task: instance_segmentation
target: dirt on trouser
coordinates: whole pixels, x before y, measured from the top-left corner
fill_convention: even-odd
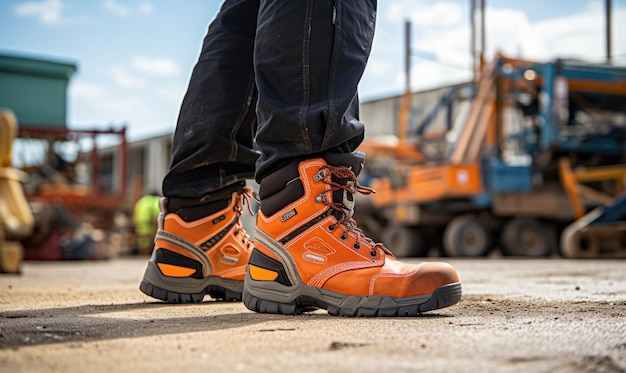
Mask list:
[[[508,260],[449,260],[460,272],[464,293],[462,301],[454,306],[412,318],[349,318],[328,316],[323,310],[297,316],[286,316],[253,313],[237,302],[216,302],[207,298],[203,304],[168,305],[151,299],[137,290],[147,258],[132,258],[98,262],[77,262],[25,263],[22,275],[0,275],[0,367],[7,372],[106,372],[165,371],[195,369],[218,371],[331,371],[399,371],[598,372],[626,372],[626,261]]]

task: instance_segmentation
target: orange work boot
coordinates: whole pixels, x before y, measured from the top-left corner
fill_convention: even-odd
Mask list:
[[[240,221],[244,203],[251,191],[244,189],[233,193],[223,201],[223,207],[210,215],[186,222],[179,214],[167,211],[167,198],[162,198],[160,203],[159,228],[155,237],[155,247],[146,269],[140,288],[143,293],[166,302],[179,303],[201,302],[206,294],[217,299],[240,301],[242,297],[243,281],[247,264],[252,248],[252,244]]]
[[[374,191],[358,184],[353,168],[328,165],[324,159],[313,159],[299,163],[295,177],[267,199],[263,199],[263,182],[261,186],[261,207],[258,213],[254,249],[251,255],[244,284],[243,301],[246,307],[256,312],[287,314],[297,314],[319,308],[327,310],[330,315],[353,316],[414,316],[423,312],[450,306],[460,301],[462,293],[458,275],[452,266],[444,263],[424,263],[412,265],[398,261],[388,249],[364,236],[352,218],[355,192],[370,193]],[[281,199],[289,202],[278,209],[276,201]]]

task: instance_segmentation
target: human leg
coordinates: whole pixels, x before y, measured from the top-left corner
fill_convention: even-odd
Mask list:
[[[258,153],[253,149],[252,141],[256,123],[255,109],[257,96],[254,79],[252,57],[258,7],[258,0],[227,0],[210,26],[181,107],[172,147],[172,165],[163,182],[163,198],[160,204],[159,229],[155,238],[155,247],[140,287],[143,292],[155,298],[170,302],[200,302],[207,293],[215,298],[240,300],[245,269],[251,250],[251,243],[241,224],[240,219],[247,196],[244,186],[244,179],[252,177]]]
[[[210,198],[210,194],[229,185],[252,177],[258,152],[254,150],[252,144],[256,123],[255,109],[257,96],[253,70],[253,53],[258,5],[258,0],[227,0],[210,26],[204,40],[200,55],[192,73],[187,91],[182,103],[172,146],[172,164],[163,182],[163,195],[171,199],[197,199],[203,196],[203,202]]]
[[[261,1],[255,45],[255,71],[259,97],[257,112],[259,126],[256,137],[256,143],[261,152],[255,176],[258,183],[268,174],[296,158],[302,159],[328,152],[351,154],[364,138],[364,126],[358,119],[358,102],[357,85],[363,73],[371,47],[375,23],[375,1],[296,0],[287,2]]]
[[[383,246],[364,236],[352,218],[355,193],[368,193],[372,191],[359,185],[356,177],[362,168],[363,156],[353,151],[363,138],[363,126],[358,120],[356,86],[363,72],[371,45],[375,12],[375,1],[352,0],[336,1],[318,1],[300,0],[279,6],[274,2],[261,1],[255,53],[255,70],[259,92],[258,112],[259,128],[256,140],[261,153],[255,175],[260,184],[261,207],[258,213],[254,247],[244,283],[243,300],[247,308],[258,312],[294,314],[317,308],[327,309],[330,314],[349,316],[408,316],[454,304],[461,299],[461,287],[457,272],[445,263],[426,263],[411,265],[400,262]]]

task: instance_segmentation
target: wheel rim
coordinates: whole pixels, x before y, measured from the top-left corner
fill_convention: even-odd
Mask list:
[[[473,226],[468,226],[464,231],[462,235],[461,240],[465,249],[465,254],[474,256],[475,255],[480,255],[484,251],[484,247],[486,243],[486,238],[483,232],[481,232],[479,227]]]
[[[547,256],[556,250],[557,244],[553,227],[547,224],[543,224],[539,221],[532,219],[515,219],[508,222],[504,227],[501,233],[501,246],[502,250],[505,255],[533,257],[542,257]]]
[[[443,238],[443,247],[446,254],[450,256],[474,257],[485,256],[490,251],[491,247],[490,233],[488,229],[480,222],[476,216],[470,215],[464,215],[455,218],[449,222],[444,231]]]

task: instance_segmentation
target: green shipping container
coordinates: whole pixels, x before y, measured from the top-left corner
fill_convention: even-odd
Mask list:
[[[71,76],[78,69],[75,64],[25,57],[0,54],[0,108],[8,108],[14,112],[21,127],[66,129],[67,117],[67,87]]]

